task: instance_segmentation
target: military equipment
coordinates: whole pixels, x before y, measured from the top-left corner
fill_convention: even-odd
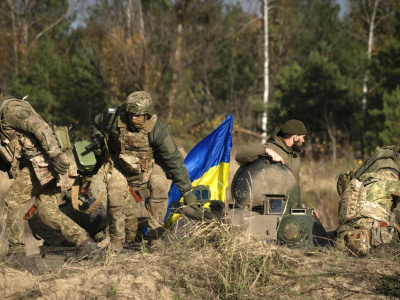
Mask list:
[[[300,190],[299,185],[288,167],[279,163],[274,163],[270,161],[268,157],[261,157],[248,165],[239,168],[233,179],[231,188],[234,204],[228,214],[228,221],[232,226],[234,232],[239,232],[251,235],[258,238],[291,246],[297,246],[311,248],[319,246],[326,246],[330,244],[328,235],[318,218],[313,214],[313,209],[302,208],[298,208],[300,200]]]
[[[79,172],[83,174],[93,174],[97,161],[95,156],[93,152],[86,149],[91,145],[88,141],[78,141],[74,143],[73,151],[74,157],[77,165],[78,171]]]
[[[126,108],[127,112],[136,115],[141,115],[146,114],[150,116],[154,115],[154,103],[151,97],[148,93],[142,91],[140,92],[135,92],[131,94],[127,97],[126,104]]]
[[[300,208],[292,209],[290,215],[284,216],[279,224],[277,231],[278,241],[289,246],[301,246],[311,248],[320,246],[322,247],[332,244],[321,222],[314,214],[312,209]]]
[[[113,106],[109,108],[108,109],[107,113],[104,117],[102,124],[102,129],[101,127],[100,132],[104,138],[105,136],[106,138],[107,130],[110,122],[112,125],[111,118],[115,117],[116,110],[117,110],[116,106]],[[92,143],[86,146],[85,149],[90,152],[96,149],[100,149],[103,146],[107,144],[104,140],[100,140],[96,139],[92,141]]]
[[[283,214],[288,214],[291,208],[298,207],[300,200],[300,189],[299,184],[287,166],[280,163],[271,162],[267,156],[263,156],[251,163],[238,169],[233,178],[231,187],[232,197],[236,205],[240,208],[252,211],[262,211],[267,195],[276,195],[285,196],[286,201],[283,210]]]

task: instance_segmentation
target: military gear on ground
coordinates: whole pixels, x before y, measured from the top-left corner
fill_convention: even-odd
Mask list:
[[[306,127],[305,127],[304,123],[298,120],[293,119],[288,121],[282,126],[281,132],[285,134],[294,135],[306,135],[307,133]]]
[[[330,245],[331,243],[321,222],[314,214],[312,209],[300,208],[294,208],[288,215],[283,217],[278,226],[277,235],[280,242],[289,246],[297,246],[313,248],[314,247],[322,247]]]
[[[150,95],[147,93],[143,91],[138,91],[140,92],[135,92],[131,94],[127,97],[126,104],[126,111],[131,114],[136,115],[142,115],[146,114],[150,116],[154,115],[154,103]]]
[[[275,195],[282,195],[286,197],[287,201],[282,209],[284,214],[289,214],[292,207],[293,208],[297,208],[300,203],[300,188],[299,184],[288,167],[279,163],[271,162],[267,156],[262,156],[252,163],[245,166],[240,167],[235,174],[231,184],[231,191],[234,202],[241,208],[247,208],[251,210],[262,210],[264,203],[266,200],[266,194]]]
[[[282,128],[277,127],[271,136],[267,140],[266,144],[262,145],[252,146],[241,148],[237,153],[235,157],[240,166],[245,166],[249,164],[254,161],[261,156],[266,156],[266,148],[270,148],[279,154],[283,159],[285,163],[291,171],[295,179],[298,181],[300,180],[300,153],[287,146],[282,138],[277,135]]]
[[[70,165],[66,156],[64,153],[60,153],[52,158],[52,164],[54,168],[54,169],[57,173],[62,175],[67,173]]]

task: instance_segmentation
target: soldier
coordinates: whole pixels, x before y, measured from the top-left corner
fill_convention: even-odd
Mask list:
[[[341,248],[347,247],[356,254],[361,255],[367,255],[372,247],[376,247],[382,244],[386,244],[391,243],[395,229],[400,230],[396,222],[393,211],[397,199],[400,195],[400,188],[399,173],[396,169],[390,168],[384,168],[374,172],[366,173],[360,176],[359,180],[355,178],[350,181],[342,194],[339,204],[339,228],[337,229],[338,239],[338,246]]]
[[[193,193],[190,179],[181,154],[174,140],[165,127],[154,113],[154,104],[150,95],[143,91],[133,93],[128,96],[125,104],[116,108],[116,112],[110,117],[108,111],[96,117],[91,129],[91,137],[93,141],[104,140],[107,151],[112,165],[110,177],[107,184],[108,200],[109,229],[112,250],[118,251],[122,249],[124,242],[131,243],[136,235],[137,219],[134,215],[128,192],[128,186],[135,191],[139,191],[148,188],[151,196],[145,205],[150,214],[148,236],[150,245],[157,241],[164,231],[163,225],[168,201],[168,193],[171,182],[167,176],[172,178],[183,195],[185,204],[195,206],[196,198]]]
[[[35,205],[39,216],[43,223],[53,229],[59,230],[68,241],[77,245],[80,256],[84,256],[92,251],[97,250],[97,246],[85,231],[59,210],[58,203],[60,199],[60,189],[56,184],[56,177],[60,174],[67,174],[70,164],[66,156],[61,150],[60,146],[54,134],[48,124],[41,118],[27,101],[9,97],[0,97],[0,137],[1,141],[0,152],[0,159],[8,166],[9,172],[14,179],[9,191],[5,197],[5,201],[8,211],[6,226],[8,234],[9,253],[25,253],[24,244],[24,207],[32,198],[36,197]]]
[[[301,121],[292,119],[288,121],[281,127],[276,128],[273,134],[267,140],[266,144],[246,147],[238,151],[235,158],[239,165],[244,166],[256,160],[259,156],[266,155],[271,157],[272,161],[279,162],[288,166],[298,182],[300,178],[300,158],[301,146],[304,142],[304,139],[307,132],[305,125]]]

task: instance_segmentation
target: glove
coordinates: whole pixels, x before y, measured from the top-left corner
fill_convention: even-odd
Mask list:
[[[91,136],[91,140],[94,141],[96,140],[100,142],[101,141],[103,140],[105,136],[100,131],[96,130]]]
[[[62,175],[67,173],[69,168],[70,164],[67,157],[64,153],[60,153],[52,158],[52,164],[54,168],[54,169],[58,174]]]
[[[187,192],[183,195],[184,199],[184,204],[187,205],[192,205],[197,204],[197,199],[192,190],[188,192]]]

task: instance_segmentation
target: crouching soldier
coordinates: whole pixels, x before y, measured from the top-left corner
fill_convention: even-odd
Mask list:
[[[131,242],[136,235],[137,222],[128,195],[128,187],[134,191],[138,191],[149,188],[150,192],[150,198],[145,205],[150,214],[148,236],[150,245],[157,241],[164,231],[163,222],[167,209],[168,197],[171,181],[167,178],[167,174],[171,177],[184,197],[185,204],[195,205],[196,198],[192,191],[192,187],[188,172],[184,164],[184,160],[174,140],[165,127],[154,113],[154,101],[148,93],[142,91],[133,93],[128,96],[125,105],[115,107],[115,112],[110,117],[109,110],[96,117],[91,129],[91,141],[106,141],[102,146],[106,153],[106,159],[112,163],[111,174],[107,184],[108,202],[109,230],[112,249],[118,251],[122,249],[124,242]]]
[[[78,246],[79,256],[84,256],[99,248],[89,236],[88,233],[59,210],[60,189],[57,185],[57,177],[68,172],[70,164],[66,156],[61,150],[60,146],[53,132],[47,123],[41,118],[27,101],[9,97],[0,97],[0,137],[1,141],[0,152],[0,159],[8,166],[8,170],[14,180],[5,198],[5,202],[8,210],[6,225],[8,235],[9,253],[24,253],[24,216],[26,212],[25,207],[32,197],[36,197],[35,205],[39,216],[43,223],[53,229],[59,230],[68,241]]]
[[[396,199],[400,196],[400,188],[399,173],[397,169],[389,168],[384,168],[374,172],[365,173],[358,178],[360,179],[353,178],[346,187],[341,195],[341,199],[339,203],[339,228],[337,229],[338,239],[338,245],[342,248],[346,247],[359,256],[368,254],[371,248],[390,243],[399,228],[394,216],[393,209],[396,203]]]

